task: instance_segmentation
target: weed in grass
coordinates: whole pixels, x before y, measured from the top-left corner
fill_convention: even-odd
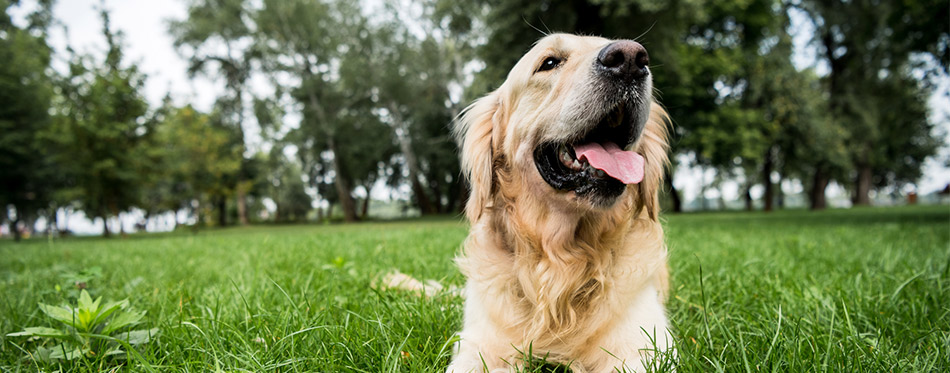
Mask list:
[[[77,305],[51,306],[40,302],[39,307],[49,318],[58,323],[58,328],[50,327],[28,327],[20,332],[7,334],[8,337],[30,337],[27,341],[40,341],[33,352],[29,352],[27,357],[43,363],[50,363],[54,360],[71,360],[85,358],[124,358],[128,352],[136,356],[133,346],[140,345],[148,342],[158,334],[158,328],[135,330],[129,330],[140,323],[146,313],[136,311],[129,306],[128,299],[115,302],[102,303],[102,297],[92,300],[87,290],[81,289]]]

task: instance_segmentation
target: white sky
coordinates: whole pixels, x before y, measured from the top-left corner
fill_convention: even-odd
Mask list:
[[[105,0],[105,7],[111,11],[112,28],[123,32],[126,61],[135,62],[146,75],[145,96],[152,105],[158,105],[169,91],[177,105],[189,103],[200,110],[209,111],[214,100],[224,85],[204,78],[189,79],[186,73],[187,63],[174,49],[167,28],[167,21],[171,19],[183,19],[186,15],[185,2],[180,0]],[[54,10],[54,17],[68,29],[68,36],[60,26],[52,30],[50,42],[57,52],[64,52],[67,44],[80,52],[90,52],[100,56],[105,49],[105,42],[101,34],[101,23],[98,12],[100,0],[59,0]],[[950,79],[944,79],[938,92],[928,101],[933,111],[932,118],[947,136],[950,130]],[[940,189],[950,181],[950,170],[935,160],[929,160],[925,168],[925,175],[919,184],[921,192],[925,194]],[[699,195],[700,170],[681,168],[673,180],[687,202]],[[815,56],[809,53],[807,42],[811,32],[805,25],[795,38],[797,52],[795,63],[799,66],[807,65]],[[15,21],[23,23],[22,17],[33,7],[32,2],[25,1],[26,5],[12,11]],[[738,188],[734,183],[725,185],[723,192],[727,200],[738,197]],[[950,159],[950,150],[946,146],[941,152],[941,159]],[[802,18],[793,16],[793,23],[803,26]],[[830,197],[844,191],[829,188]],[[63,67],[61,58],[55,66]]]
[[[136,63],[147,76],[145,96],[152,105],[158,105],[169,91],[177,102],[191,104],[202,110],[209,110],[219,88],[206,79],[190,80],[186,73],[188,63],[175,52],[166,22],[171,19],[182,19],[187,16],[184,2],[175,0],[154,1],[142,0],[105,0],[105,7],[111,11],[112,28],[124,33],[123,43],[126,61]],[[79,52],[88,52],[101,57],[106,48],[99,12],[99,0],[58,0],[54,9],[54,17],[66,27],[68,35],[64,34],[62,26],[52,29],[50,43],[59,52],[64,52],[68,43]]]

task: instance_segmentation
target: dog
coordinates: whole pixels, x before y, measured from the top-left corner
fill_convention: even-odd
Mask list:
[[[659,218],[658,192],[667,163],[669,118],[652,97],[652,78],[646,49],[639,42],[554,33],[541,39],[520,59],[499,88],[468,106],[452,126],[460,147],[462,169],[472,189],[464,212],[472,227],[457,262],[466,279],[463,327],[447,372],[516,371],[532,358],[566,366],[575,372],[641,371],[658,356],[670,356],[674,351],[664,304],[668,287],[667,251]]]

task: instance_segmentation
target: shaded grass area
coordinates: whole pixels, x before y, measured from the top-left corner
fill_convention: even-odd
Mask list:
[[[114,300],[128,297],[135,308],[147,310],[148,326],[162,329],[159,338],[139,351],[157,371],[440,371],[446,366],[462,315],[461,299],[449,293],[425,299],[398,292],[376,292],[370,284],[393,268],[416,277],[460,286],[464,280],[451,262],[467,232],[467,225],[455,219],[350,225],[259,227],[110,239],[33,240],[22,244],[0,241],[0,371],[36,371],[38,367],[24,354],[40,342],[5,336],[28,326],[51,325],[36,303],[60,304],[76,294],[74,281],[85,280],[91,294]],[[775,213],[717,213],[674,215],[665,218],[673,278],[669,309],[678,346],[677,371],[950,371],[950,207],[934,207],[834,210],[824,212],[786,211]],[[97,358],[40,368],[69,371],[100,371],[119,364],[134,371],[148,370],[144,364]]]

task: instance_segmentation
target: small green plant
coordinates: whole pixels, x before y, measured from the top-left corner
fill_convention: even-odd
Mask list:
[[[127,299],[103,304],[100,297],[93,301],[86,290],[82,288],[76,307],[68,305],[58,307],[40,303],[39,308],[51,318],[60,323],[60,328],[46,327],[29,327],[21,332],[6,334],[10,337],[28,336],[32,340],[49,339],[60,343],[51,347],[39,345],[33,355],[37,359],[47,361],[64,359],[71,360],[85,357],[106,356],[124,358],[127,350],[133,353],[132,346],[147,343],[158,334],[158,328],[134,330],[129,330],[140,323],[146,313],[136,311],[131,308]]]

